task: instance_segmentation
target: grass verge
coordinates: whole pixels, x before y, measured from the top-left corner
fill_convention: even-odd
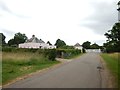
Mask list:
[[[102,57],[106,63],[108,68],[113,76],[114,76],[115,80],[114,86],[116,87],[120,87],[120,82],[119,84],[120,80],[119,75],[120,69],[118,69],[118,63],[119,65],[118,61],[119,62],[118,58],[119,60],[118,55],[119,57],[120,53],[115,53],[109,54],[105,53],[100,55],[102,56]]]
[[[44,56],[37,53],[21,52],[14,53],[12,52],[3,52],[2,55],[2,83],[3,85],[6,84],[12,80],[16,79],[15,78],[23,76],[30,73],[35,72],[38,70],[39,70],[50,67],[51,66],[60,63],[57,61],[51,61],[47,59],[49,58],[44,57]]]

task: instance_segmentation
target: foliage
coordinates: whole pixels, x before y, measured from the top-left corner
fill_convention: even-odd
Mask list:
[[[74,47],[73,46],[65,45],[59,48],[64,49],[74,49]]]
[[[44,52],[44,56],[48,58],[50,60],[54,61],[56,57],[56,50],[54,49],[45,49]]]
[[[99,49],[101,47],[97,44],[95,43],[91,45],[90,48],[93,49]]]
[[[8,44],[9,46],[14,45],[15,45],[15,43],[14,39],[10,39],[8,42]]]
[[[82,44],[83,48],[88,49],[99,49],[101,47],[99,45],[95,43],[91,45],[91,42],[87,41]]]
[[[9,40],[8,43],[9,46],[15,45],[16,46],[21,43],[23,43],[27,40],[27,36],[26,35],[19,32],[20,33],[16,33],[14,36],[14,38]]]
[[[0,45],[5,45],[6,44],[5,40],[6,36],[2,33],[0,33]]]
[[[82,48],[82,52],[85,53],[86,53],[86,52],[85,48]]]
[[[55,44],[57,48],[62,48],[60,47],[66,46],[66,44],[63,40],[57,39],[57,40]]]
[[[105,35],[108,39],[106,43],[104,43],[104,47],[105,47],[107,52],[120,52],[120,23],[115,23],[111,30],[110,30],[106,33],[105,34]]]
[[[52,61],[54,61],[56,57],[67,58],[77,55],[81,53],[81,50],[75,49],[31,49],[33,48],[29,49],[25,48],[20,48],[8,47],[4,47],[3,49],[2,47],[2,52],[12,52],[10,53],[17,52],[15,53],[20,52],[25,52],[38,53],[45,56],[47,58]]]
[[[83,43],[82,46],[82,47],[86,49],[90,49],[90,46],[91,42],[87,41]]]
[[[30,48],[32,49],[22,48],[8,47],[3,47],[2,50],[4,52],[17,52],[15,53],[20,52],[25,52],[38,53],[43,55],[49,59],[49,60],[54,61],[56,57],[56,50],[54,49],[36,49]]]
[[[71,58],[75,56],[80,54],[81,52],[81,50],[75,49],[57,49],[56,54],[57,52],[57,57],[62,58]]]

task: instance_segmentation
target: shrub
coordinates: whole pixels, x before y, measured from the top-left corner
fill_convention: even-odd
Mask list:
[[[43,53],[45,57],[46,57],[50,60],[54,61],[56,57],[56,49],[45,49]]]
[[[86,53],[86,51],[83,47],[82,49],[82,52],[85,53]]]
[[[57,49],[57,57],[62,58],[67,58],[77,55],[81,53],[81,50],[73,49]]]

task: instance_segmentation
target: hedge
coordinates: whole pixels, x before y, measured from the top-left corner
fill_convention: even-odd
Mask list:
[[[69,58],[69,57],[77,55],[81,53],[81,50],[73,49],[36,49],[30,48],[32,49],[22,48],[8,47],[3,47],[2,50],[4,52],[27,52],[38,53],[43,55],[49,59],[50,60],[55,60],[56,57],[61,58]]]

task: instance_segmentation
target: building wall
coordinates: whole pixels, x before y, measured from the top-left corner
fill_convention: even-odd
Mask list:
[[[52,49],[57,47],[43,43],[22,43],[24,44],[19,44],[19,48],[35,48],[48,49]]]
[[[88,53],[91,52],[95,52],[100,53],[102,51],[99,49],[86,49],[87,54]]]
[[[75,50],[76,49],[82,50],[80,51],[82,52],[83,47],[79,46],[74,46]]]
[[[75,46],[75,49],[81,49],[82,51],[82,47],[78,46]]]

